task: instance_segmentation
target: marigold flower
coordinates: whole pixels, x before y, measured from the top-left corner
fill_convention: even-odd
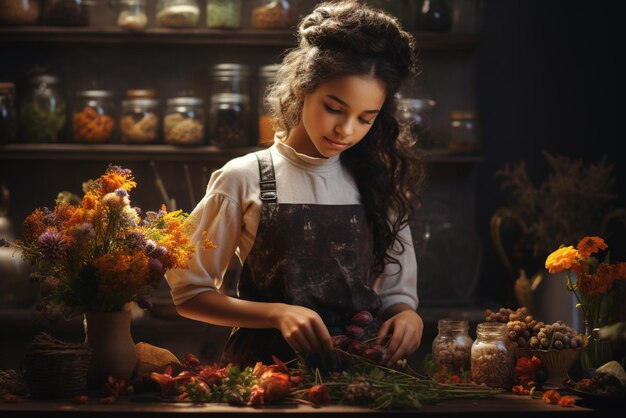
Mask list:
[[[575,399],[573,396],[567,395],[566,396],[562,396],[557,402],[559,406],[566,407],[571,407],[575,405]]]
[[[288,395],[290,387],[290,380],[288,374],[280,372],[266,371],[260,378],[259,386],[264,390],[264,400],[268,402],[276,401],[284,398]]]
[[[555,390],[549,390],[545,392],[544,392],[542,396],[542,399],[545,403],[550,404],[556,404],[559,400],[561,397],[559,393]]]
[[[577,245],[577,249],[579,256],[579,258],[583,259],[587,258],[592,254],[597,253],[598,251],[607,249],[607,245],[604,240],[600,237],[596,236],[590,237],[584,237]]]
[[[545,262],[545,266],[548,270],[550,274],[554,274],[570,268],[576,262],[578,253],[573,246],[563,246],[549,255]]]
[[[326,385],[320,384],[322,385],[316,385],[311,387],[307,392],[307,397],[309,401],[316,405],[323,405],[329,402],[330,398],[329,392]]]

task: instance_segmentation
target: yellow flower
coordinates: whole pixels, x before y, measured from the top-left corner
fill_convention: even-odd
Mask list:
[[[548,256],[548,257],[545,263],[545,266],[548,270],[550,274],[554,274],[570,268],[577,261],[578,251],[572,246],[563,246]]]

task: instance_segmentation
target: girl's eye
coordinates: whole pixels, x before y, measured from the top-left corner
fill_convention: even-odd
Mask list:
[[[372,123],[372,121],[365,120],[363,119],[359,119],[362,124],[371,125]]]
[[[326,104],[324,104],[325,109],[329,112],[335,114],[341,113],[341,110],[339,109],[335,109]]]

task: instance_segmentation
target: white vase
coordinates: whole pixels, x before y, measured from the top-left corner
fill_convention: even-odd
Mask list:
[[[534,299],[535,307],[534,318],[547,324],[551,324],[559,320],[570,326],[581,333],[584,327],[584,319],[581,310],[576,307],[578,301],[572,291],[567,290],[567,272],[564,271],[556,274],[550,274],[544,270],[542,281],[534,292]]]

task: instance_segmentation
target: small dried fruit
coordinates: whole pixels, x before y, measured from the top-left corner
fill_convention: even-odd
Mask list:
[[[370,325],[373,321],[373,317],[369,311],[360,311],[351,318],[351,322],[362,327],[366,327]]]
[[[349,325],[346,329],[346,335],[351,338],[356,339],[360,339],[364,336],[365,332],[364,328],[360,326],[356,325]]]

